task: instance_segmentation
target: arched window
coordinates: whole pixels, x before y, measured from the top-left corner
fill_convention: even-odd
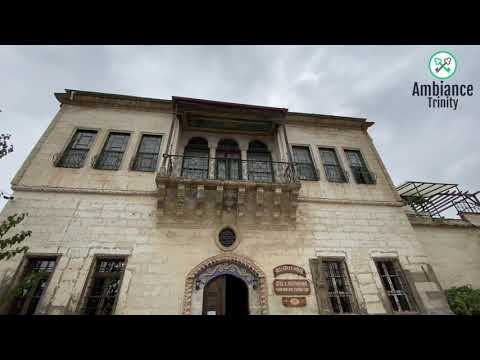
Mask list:
[[[216,151],[216,178],[223,180],[237,180],[242,178],[241,155],[239,147],[237,142],[233,140],[229,139],[224,139],[219,142]]]
[[[253,181],[266,182],[273,182],[273,171],[271,154],[266,145],[258,140],[250,142],[247,154],[248,164],[248,179]]]
[[[204,139],[199,137],[191,138],[185,149],[183,159],[182,172],[182,176],[199,179],[204,179],[208,178],[209,162],[209,151],[208,142]]]

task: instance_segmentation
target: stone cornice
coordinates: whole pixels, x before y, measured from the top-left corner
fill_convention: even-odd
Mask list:
[[[156,197],[158,192],[156,191],[148,191],[126,190],[109,190],[103,189],[81,188],[50,187],[48,186],[32,186],[18,185],[14,185],[10,188],[15,191],[39,192],[44,193],[70,193],[89,194],[112,195],[122,195],[145,196],[151,196]]]
[[[340,199],[322,198],[308,197],[303,197],[299,196],[298,199],[299,202],[314,203],[322,203],[337,204],[360,205],[386,206],[397,207],[402,207],[405,205],[401,202],[384,201],[366,200],[362,200]]]

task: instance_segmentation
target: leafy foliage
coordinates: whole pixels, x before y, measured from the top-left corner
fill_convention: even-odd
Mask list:
[[[29,214],[24,213],[19,215],[15,214],[10,216],[4,221],[0,225],[0,260],[6,258],[7,260],[19,253],[26,252],[29,248],[26,246],[14,246],[23,242],[26,238],[31,236],[31,231],[22,231],[10,237],[5,237],[9,230],[10,230],[23,221],[24,218]]]
[[[5,237],[7,232],[22,222],[24,218],[29,214],[23,213],[19,215],[17,214],[10,215],[7,219],[0,223],[0,261],[6,258],[7,260],[19,253],[26,252],[29,248],[25,246],[14,246],[19,244],[31,235],[31,231],[23,231],[10,237]],[[0,159],[13,152],[13,146],[8,143],[11,136],[10,134],[0,134]]]
[[[0,159],[7,155],[9,153],[13,152],[13,146],[10,144],[8,144],[8,140],[10,139],[11,135],[9,134],[0,134]]]
[[[449,305],[453,312],[457,315],[480,315],[480,289],[474,289],[469,285],[459,287],[453,287],[447,290],[447,297]]]

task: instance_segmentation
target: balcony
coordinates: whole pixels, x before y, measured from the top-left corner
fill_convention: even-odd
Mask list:
[[[164,214],[172,210],[178,217],[189,213],[200,216],[212,210],[216,215],[233,214],[241,218],[253,214],[257,217],[265,219],[269,214],[274,219],[295,219],[296,213],[296,203],[300,186],[293,163],[261,160],[244,160],[237,158],[213,158],[205,156],[164,155],[164,160],[156,178],[159,195],[158,206],[160,213]]]

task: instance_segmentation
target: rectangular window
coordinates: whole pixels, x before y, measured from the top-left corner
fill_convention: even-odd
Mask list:
[[[130,135],[125,133],[110,133],[105,146],[96,163],[95,168],[99,169],[108,170],[119,170],[123,157],[124,153],[126,150],[128,142]]]
[[[325,172],[328,181],[342,183],[347,182],[347,179],[345,173],[339,163],[336,153],[334,149],[326,148],[319,148],[320,155]]]
[[[46,288],[49,280],[54,270],[56,263],[56,257],[33,257],[28,259],[23,274],[14,291],[14,299],[10,311],[11,314],[22,315],[30,315],[34,314],[40,299]]]
[[[345,261],[342,259],[317,259],[310,259],[312,276],[319,306],[322,313],[331,314],[354,313],[358,313],[358,308]]]
[[[143,135],[141,141],[138,151],[133,164],[132,170],[140,171],[153,172],[155,171],[158,163],[158,158],[160,150],[161,136],[149,135]]]
[[[121,285],[125,264],[125,258],[97,258],[94,265],[94,270],[88,285],[87,294],[84,304],[84,308],[83,313],[87,315],[109,315],[113,314]]]
[[[416,311],[415,305],[413,299],[409,290],[408,285],[399,264],[397,260],[377,260],[376,264],[384,289],[392,307],[393,312],[409,312]]]
[[[361,184],[375,184],[375,178],[373,174],[369,171],[361,154],[360,151],[354,150],[345,150],[345,153],[349,162],[352,173],[356,183]]]
[[[309,149],[308,147],[298,146],[293,146],[293,155],[295,163],[295,169],[298,176],[300,180],[305,180],[314,181],[318,180]]]
[[[77,130],[69,145],[60,159],[56,165],[56,166],[60,167],[69,168],[81,168],[96,137],[97,132],[88,130]]]

